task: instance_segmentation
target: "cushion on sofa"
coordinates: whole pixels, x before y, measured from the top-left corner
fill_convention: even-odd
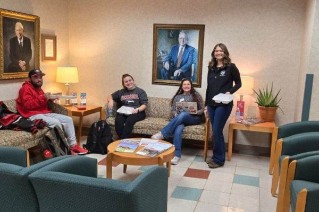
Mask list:
[[[6,130],[0,130],[0,146],[19,146],[25,149],[27,149],[36,146],[44,137],[45,133],[50,129],[46,128],[45,128],[40,130],[37,133],[33,135],[32,133],[24,131]],[[49,101],[48,105],[52,112],[67,115],[69,113],[67,109],[61,105],[53,103],[52,101]],[[16,106],[16,100],[14,99],[10,99],[12,100],[7,100],[3,101],[4,103],[11,112],[17,113]]]
[[[24,131],[4,130],[0,130],[0,146],[19,146],[25,149],[27,149],[33,147],[37,145],[41,139],[43,139],[45,133],[50,129],[46,128],[45,128],[40,130],[35,134],[33,135],[32,133]]]

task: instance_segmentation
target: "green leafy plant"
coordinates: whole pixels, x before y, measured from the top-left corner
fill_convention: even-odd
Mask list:
[[[266,88],[262,88],[257,91],[253,89],[254,92],[257,96],[256,102],[259,106],[270,107],[278,107],[281,109],[279,106],[279,101],[280,103],[281,99],[279,96],[281,90],[275,93],[275,92],[273,89],[273,84],[272,82],[270,89],[267,84]]]

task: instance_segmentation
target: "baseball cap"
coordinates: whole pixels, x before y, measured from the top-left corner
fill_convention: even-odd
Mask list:
[[[46,75],[39,69],[35,69],[31,70],[28,74],[29,79],[30,78],[35,75],[39,75],[44,76]]]

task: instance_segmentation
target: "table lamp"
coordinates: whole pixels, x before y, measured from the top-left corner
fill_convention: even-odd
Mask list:
[[[245,95],[249,95],[253,94],[253,89],[252,91],[254,84],[254,80],[252,77],[248,76],[241,76],[241,80],[242,84],[241,88],[235,93],[240,95],[240,99],[241,100],[237,101],[237,106],[236,113],[239,112],[240,119],[242,120],[244,117],[244,113],[245,103],[243,100],[243,96]],[[237,114],[236,115],[237,117]]]
[[[78,76],[78,72],[77,67],[58,67],[57,70],[56,78],[56,82],[63,83],[65,83],[67,90],[66,95],[70,95],[70,84],[73,83],[78,83],[79,81]],[[67,98],[65,102],[65,105],[70,105],[70,99]]]

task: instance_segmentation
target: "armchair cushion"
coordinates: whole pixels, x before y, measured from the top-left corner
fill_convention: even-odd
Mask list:
[[[301,122],[296,122],[283,125],[278,128],[278,138],[282,138],[290,136],[296,134],[308,132],[319,132],[319,121],[303,121]]]
[[[26,168],[21,166],[7,163],[0,162],[0,199],[1,211],[13,211],[17,212],[22,211],[39,211],[38,200],[33,188],[28,178],[30,174],[44,167],[57,161],[63,160],[67,157],[73,157],[71,156],[64,156],[51,159],[31,166]],[[23,157],[24,156],[24,152],[22,152]]]
[[[167,169],[160,167],[153,167],[146,171],[131,182],[126,182],[108,179],[96,178],[96,176],[92,176],[76,173],[66,166],[62,167],[60,163],[56,163],[30,175],[30,179],[38,197],[41,212],[42,211],[95,211],[108,211],[113,212],[130,211],[132,212],[167,211],[167,190],[168,176]],[[81,162],[78,158],[70,158],[66,163],[74,167],[79,167],[87,157],[83,157]]]
[[[306,204],[305,211],[309,212],[313,212],[318,211],[319,205],[319,200],[318,202],[319,196],[319,183],[310,182],[310,181],[297,180],[293,180],[291,183],[290,187],[291,193],[291,205],[292,211],[296,211],[295,209],[298,197],[299,192],[300,192],[304,189],[308,190],[307,191]]]

